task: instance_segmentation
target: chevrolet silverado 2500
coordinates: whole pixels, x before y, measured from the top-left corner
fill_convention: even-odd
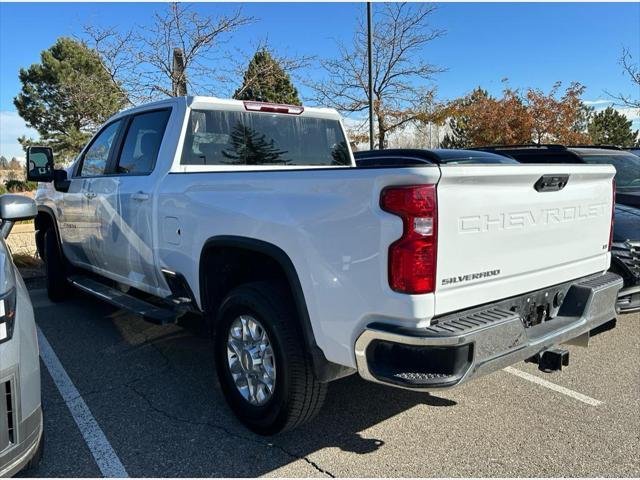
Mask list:
[[[74,286],[159,323],[173,321],[188,311],[199,313],[213,329],[217,372],[224,395],[239,419],[256,432],[269,434],[300,425],[319,411],[329,381],[357,372],[368,381],[426,391],[451,387],[519,361],[534,359],[547,369],[559,368],[568,360],[558,344],[587,338],[591,331],[605,329],[615,321],[615,299],[622,280],[609,272],[614,167],[601,165],[446,164],[438,161],[406,168],[357,168],[339,116],[334,110],[184,96],[143,106],[116,114],[97,133],[67,170],[54,170],[51,150],[39,148],[48,155],[28,156],[29,179],[43,181],[37,193],[36,242],[46,264],[48,294],[53,301],[62,301]]]

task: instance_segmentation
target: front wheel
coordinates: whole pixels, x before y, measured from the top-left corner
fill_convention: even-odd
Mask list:
[[[320,409],[326,394],[326,384],[318,382],[313,373],[310,360],[306,352],[299,324],[289,298],[282,289],[265,282],[257,282],[235,288],[223,301],[219,311],[215,342],[217,371],[225,398],[240,421],[256,433],[268,435],[294,428],[314,417]]]

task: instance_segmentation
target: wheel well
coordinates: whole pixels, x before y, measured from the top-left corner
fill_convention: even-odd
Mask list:
[[[40,210],[37,214],[34,220],[35,236],[36,249],[40,258],[44,260],[44,234],[47,230],[51,228],[55,229],[55,225],[54,220],[50,213]]]
[[[285,272],[280,264],[269,255],[261,252],[241,247],[223,246],[208,247],[202,254],[200,270],[201,276],[201,297],[203,309],[214,323],[217,310],[224,297],[233,289],[243,284],[256,281],[264,281],[277,282],[286,287],[291,294],[291,289]]]

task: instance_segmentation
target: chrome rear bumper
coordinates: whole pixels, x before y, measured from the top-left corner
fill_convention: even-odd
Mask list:
[[[356,341],[355,352],[359,374],[366,380],[406,388],[427,391],[451,387],[530,358],[554,346],[580,337],[616,318],[616,296],[623,284],[621,276],[611,273],[588,276],[558,287],[566,294],[555,318],[527,328],[520,315],[509,310],[510,300],[501,301],[481,308],[446,316],[430,327],[416,329],[378,323],[369,325]]]

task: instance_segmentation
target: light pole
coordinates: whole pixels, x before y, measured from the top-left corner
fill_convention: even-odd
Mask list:
[[[372,151],[374,148],[374,137],[373,114],[373,85],[372,62],[372,5],[370,1],[367,4],[368,46],[368,86],[369,108],[369,126],[370,148]]]

